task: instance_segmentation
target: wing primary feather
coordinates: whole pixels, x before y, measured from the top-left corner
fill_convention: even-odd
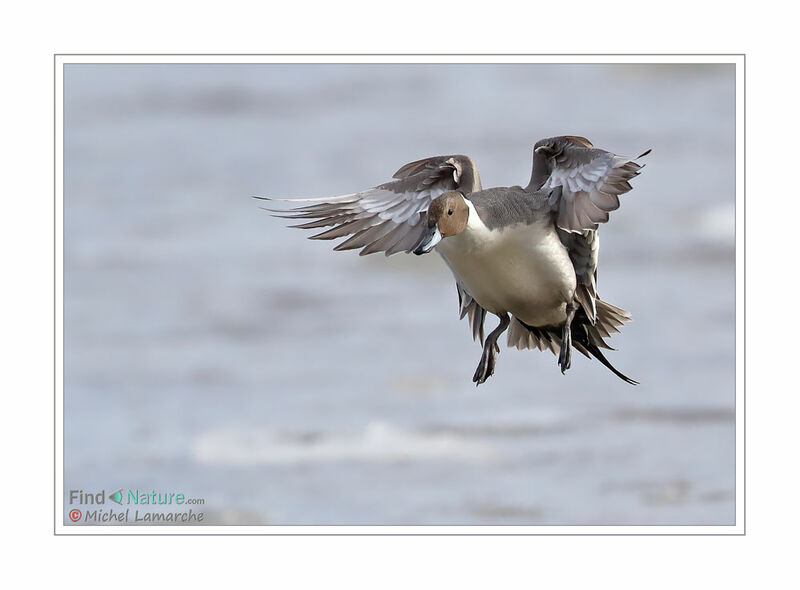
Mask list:
[[[302,221],[290,227],[302,229],[329,228],[310,237],[314,239],[346,238],[334,250],[360,249],[360,256],[381,251],[388,256],[402,251],[409,252],[417,245],[421,228],[420,222],[432,200],[447,190],[459,189],[469,192],[480,190],[480,181],[473,162],[466,156],[452,155],[427,158],[406,164],[395,173],[394,180],[360,192],[329,197],[297,198],[277,198],[253,195],[257,200],[286,202],[287,208],[263,207],[275,217]]]

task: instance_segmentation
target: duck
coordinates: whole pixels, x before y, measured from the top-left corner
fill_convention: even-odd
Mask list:
[[[583,136],[566,135],[541,139],[534,144],[531,177],[527,186],[483,188],[474,160],[464,155],[433,156],[406,164],[393,175],[393,180],[360,192],[336,196],[295,199],[256,198],[292,203],[292,209],[265,208],[276,217],[302,221],[291,228],[324,230],[309,237],[316,240],[345,239],[334,247],[336,251],[359,249],[360,256],[382,252],[387,256],[402,252],[422,255],[436,251],[451,271],[456,283],[460,319],[467,317],[472,335],[482,346],[481,358],[471,380],[479,386],[494,374],[500,349],[498,339],[507,331],[507,347],[553,352],[563,375],[571,366],[573,348],[590,359],[594,358],[627,384],[639,385],[612,365],[601,349],[613,350],[605,341],[633,318],[629,312],[600,299],[598,292],[599,225],[608,222],[610,213],[620,207],[619,196],[632,190],[630,182],[645,167],[637,161],[652,151],[648,150],[633,159],[597,148]],[[484,327],[487,313],[498,317],[498,326],[486,336]]]

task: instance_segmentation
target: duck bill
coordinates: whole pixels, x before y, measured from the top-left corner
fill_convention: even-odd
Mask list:
[[[442,235],[437,224],[434,226],[426,229],[426,231],[417,247],[413,250],[414,254],[419,255],[430,252],[442,239]]]

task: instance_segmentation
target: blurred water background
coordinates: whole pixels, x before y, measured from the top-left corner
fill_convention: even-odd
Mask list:
[[[205,499],[206,524],[733,524],[735,455],[734,68],[723,65],[96,65],[65,66],[65,489],[181,491]],[[579,354],[565,377],[551,354],[503,348],[495,375],[478,389],[470,381],[481,352],[458,317],[456,289],[440,258],[332,253],[331,242],[312,241],[261,210],[251,195],[298,197],[343,194],[379,184],[406,162],[434,154],[465,153],[475,158],[485,187],[528,183],[532,146],[538,138],[567,133],[584,135],[603,148],[632,156],[653,147],[647,166],[601,233],[601,297],[632,312],[636,320],[612,339],[611,362],[643,384],[633,388]]]

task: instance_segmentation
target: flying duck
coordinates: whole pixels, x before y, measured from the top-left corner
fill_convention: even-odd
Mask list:
[[[603,355],[601,348],[611,349],[604,340],[632,318],[629,313],[600,299],[597,291],[598,225],[609,220],[609,212],[619,208],[618,196],[633,189],[629,182],[643,167],[635,161],[649,153],[650,149],[633,160],[596,148],[584,137],[562,136],[539,140],[534,146],[532,172],[529,185],[483,189],[473,159],[463,155],[437,156],[408,163],[393,175],[394,180],[364,191],[340,196],[302,199],[261,199],[286,201],[300,205],[289,210],[268,209],[276,216],[304,221],[295,227],[303,229],[328,228],[310,239],[346,238],[334,250],[360,249],[360,256],[383,251],[387,256],[400,252],[424,254],[436,249],[451,270],[456,281],[461,319],[467,316],[474,339],[479,340],[484,348],[472,381],[479,385],[493,374],[500,349],[497,340],[508,329],[507,345],[521,349],[551,350],[557,357],[562,374],[570,367],[572,347],[590,358],[594,357],[626,383],[639,384],[616,369]],[[487,311],[499,317],[499,325],[484,338],[484,322]]]

